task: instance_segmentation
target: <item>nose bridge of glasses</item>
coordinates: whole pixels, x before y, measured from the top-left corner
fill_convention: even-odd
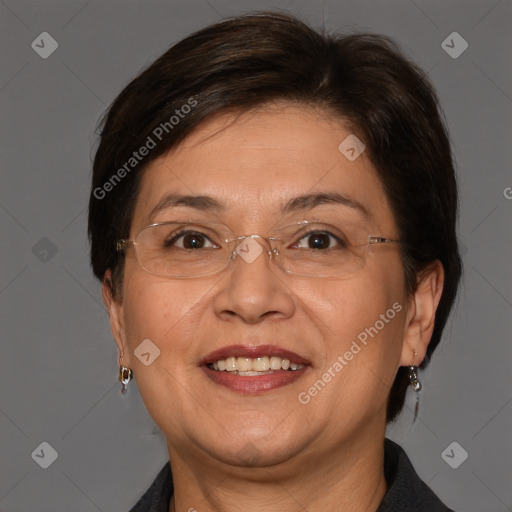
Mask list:
[[[271,240],[276,240],[275,238],[262,236],[257,234],[249,234],[230,239],[226,239],[226,242],[234,244],[231,249],[230,253],[231,257],[235,257],[238,254],[244,257],[244,253],[254,252],[258,252],[256,244],[264,248],[268,255],[272,258],[272,254],[278,254],[277,249],[272,246]]]

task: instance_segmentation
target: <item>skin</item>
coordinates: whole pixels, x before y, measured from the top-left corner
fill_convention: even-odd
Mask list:
[[[265,256],[248,265],[240,257],[227,270],[212,276],[190,279],[172,279],[153,276],[139,266],[132,250],[127,250],[122,299],[113,300],[106,276],[102,290],[114,337],[125,366],[131,367],[149,413],[165,435],[176,489],[169,511],[291,511],[316,510],[375,511],[387,491],[383,468],[386,404],[398,366],[422,363],[433,329],[435,311],[442,293],[443,269],[437,260],[422,278],[414,295],[407,295],[399,251],[395,244],[372,245],[364,268],[341,278],[309,278],[286,275]],[[279,219],[281,203],[294,196],[314,192],[338,192],[358,201],[371,213],[365,220],[347,206],[328,204],[294,216],[339,215],[362,222],[372,235],[398,238],[395,220],[379,179],[365,153],[351,163],[337,147],[350,133],[341,121],[304,105],[274,104],[234,117],[218,116],[204,122],[179,147],[148,165],[136,204],[130,235],[131,239],[147,224],[169,220],[176,214],[213,219],[229,226],[237,234],[267,234]],[[230,344],[258,345],[269,343],[293,350],[311,362],[309,372],[292,384],[255,396],[245,396],[211,382],[197,365],[199,360],[214,350]],[[404,308],[305,406],[296,397],[314,384],[351,345],[359,333],[376,322],[396,301]],[[211,196],[226,203],[226,211],[205,213],[177,206],[149,217],[151,210],[167,192]],[[162,351],[153,364],[145,367],[132,352],[147,337]]]

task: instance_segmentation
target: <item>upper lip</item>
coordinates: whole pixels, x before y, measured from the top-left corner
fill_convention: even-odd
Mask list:
[[[239,357],[254,358],[266,356],[275,356],[290,360],[290,362],[303,365],[308,365],[311,363],[291,350],[284,349],[275,345],[270,345],[265,345],[250,346],[244,345],[232,345],[223,347],[212,352],[205,357],[199,362],[199,366],[207,365],[208,364],[231,357]]]

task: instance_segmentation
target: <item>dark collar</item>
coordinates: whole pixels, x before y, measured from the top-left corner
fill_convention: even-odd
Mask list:
[[[378,512],[454,512],[442,503],[433,492],[418,476],[404,450],[397,444],[386,438],[384,442],[385,455],[384,460],[384,469],[388,490],[377,511]],[[162,469],[152,484],[130,512],[168,512],[170,500],[173,493],[173,485],[170,464],[169,461]]]
[[[385,453],[384,460],[384,471],[388,490],[376,512],[454,512],[444,505],[434,493],[419,477],[413,467],[411,462],[403,449],[396,443],[386,438],[384,444]]]

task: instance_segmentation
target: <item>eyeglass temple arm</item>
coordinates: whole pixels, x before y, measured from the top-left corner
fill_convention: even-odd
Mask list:
[[[369,244],[390,243],[401,243],[401,241],[399,240],[383,237],[369,235],[368,238],[368,242]]]
[[[128,240],[122,239],[118,241],[116,245],[116,250],[117,252],[121,252],[130,247],[134,246],[134,242],[132,240]]]

